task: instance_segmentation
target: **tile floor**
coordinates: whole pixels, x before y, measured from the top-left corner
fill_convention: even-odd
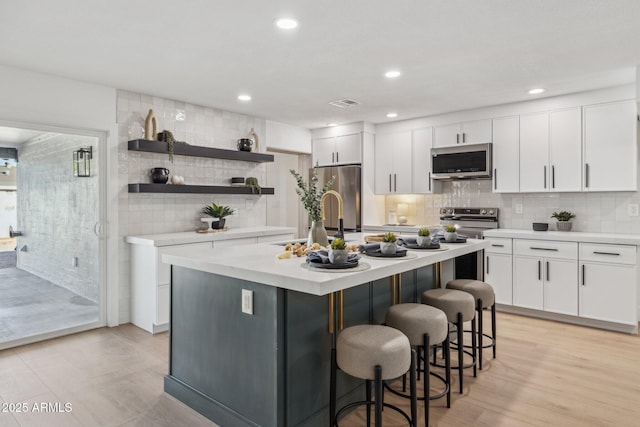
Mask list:
[[[99,321],[99,306],[95,303],[72,292],[18,268],[0,268],[0,344],[31,336],[82,325]]]

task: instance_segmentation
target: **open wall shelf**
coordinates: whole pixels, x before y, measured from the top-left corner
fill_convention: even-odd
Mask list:
[[[263,162],[274,162],[274,156],[269,154],[256,153],[198,146],[183,144],[174,144],[174,155],[179,155],[196,157],[213,158],[231,160],[254,162],[262,163]],[[168,154],[168,143],[165,142],[137,139],[128,141],[128,150],[133,151],[137,151]]]
[[[133,184],[128,184],[128,193],[174,193],[197,194],[226,194],[249,195],[261,195],[258,193],[253,193],[250,187],[213,186],[203,185],[178,185],[156,184],[137,183]],[[274,188],[266,187],[262,187],[261,192],[262,195],[274,195]]]

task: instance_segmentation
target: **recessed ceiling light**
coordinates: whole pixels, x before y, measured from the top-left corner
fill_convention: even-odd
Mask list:
[[[388,118],[394,118],[398,116],[398,114],[393,112],[389,112],[391,113],[387,113],[386,116]]]
[[[397,70],[390,70],[384,74],[385,77],[391,79],[399,77],[401,74],[401,72]]]
[[[242,94],[238,95],[237,99],[243,101],[250,101],[252,99],[250,95],[246,94]]]
[[[295,29],[298,25],[298,21],[294,19],[288,18],[281,18],[276,21],[276,26],[281,29],[288,30]]]
[[[333,127],[338,125],[335,123],[327,123],[326,126]]]
[[[528,91],[528,93],[533,95],[537,94],[541,94],[541,93],[545,92],[545,89],[541,88],[536,88]]]

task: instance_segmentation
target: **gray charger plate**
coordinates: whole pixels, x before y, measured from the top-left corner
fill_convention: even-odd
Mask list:
[[[303,262],[300,266],[305,269],[311,271],[323,273],[345,273],[358,272],[367,270],[371,268],[370,264],[363,262],[357,263],[355,267],[347,269],[337,269],[317,268],[309,265],[311,263]]]
[[[409,249],[420,250],[431,250],[440,249],[440,244],[438,243],[434,243],[436,244],[431,243],[429,246],[423,247],[416,244],[406,244],[406,243],[402,246]]]
[[[356,259],[356,262],[347,262],[343,264],[336,264],[326,263],[308,262],[307,264],[313,268],[322,269],[349,269],[354,268],[358,266],[358,262]]]

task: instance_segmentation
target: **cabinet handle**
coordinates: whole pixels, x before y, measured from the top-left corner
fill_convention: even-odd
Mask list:
[[[394,192],[397,192],[397,177],[395,173],[393,174],[394,176]]]
[[[588,188],[589,186],[589,164],[587,163],[585,163],[585,188]]]
[[[459,134],[456,134],[456,144],[459,144],[460,143],[459,138]]]
[[[543,179],[544,177],[544,187],[546,190],[547,186],[547,168],[548,167],[544,166]]]
[[[466,133],[463,132],[462,135],[462,142],[465,143],[466,141]]]
[[[389,192],[393,191],[392,190],[392,176],[393,175],[389,174]]]
[[[583,264],[582,267],[582,286],[585,286],[585,264]]]
[[[335,154],[336,153],[332,152],[332,163],[335,163]]]
[[[494,190],[497,190],[497,168],[494,168]]]
[[[533,250],[537,250],[552,251],[557,252],[558,250],[557,248],[553,248],[535,247],[531,247],[529,248]]]
[[[546,280],[548,283],[549,279],[549,263],[547,260],[546,265]]]
[[[489,255],[487,255],[486,258],[486,274],[489,274]]]
[[[552,165],[552,170],[551,168],[552,176],[552,188],[555,188],[555,167],[556,166]]]
[[[430,176],[431,174],[432,173],[428,172],[428,189],[430,192],[432,188],[431,187],[432,185]]]
[[[336,163],[340,162],[339,161],[339,152],[336,152]]]
[[[492,247],[504,247],[504,245],[502,244],[491,244]]]
[[[541,280],[541,267],[542,263],[539,259],[538,264],[538,280]]]
[[[594,251],[593,254],[603,255],[620,256],[620,253],[606,252]]]

